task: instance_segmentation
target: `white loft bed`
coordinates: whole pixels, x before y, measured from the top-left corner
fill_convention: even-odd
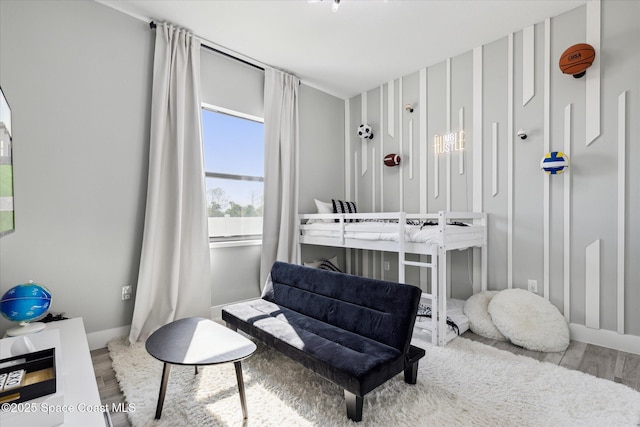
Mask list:
[[[481,290],[487,290],[487,222],[485,213],[457,212],[440,211],[434,214],[408,214],[404,212],[386,213],[324,214],[298,214],[299,231],[298,235],[299,245],[305,244],[382,251],[398,253],[399,282],[405,283],[405,269],[407,265],[427,268],[431,268],[431,293],[423,293],[422,298],[431,302],[433,316],[431,321],[418,321],[415,326],[430,330],[432,343],[443,346],[457,335],[451,331],[447,332],[447,267],[446,256],[448,251],[479,247],[481,254]],[[429,262],[419,262],[406,260],[406,254],[429,255]],[[424,226],[407,224],[415,222],[422,223],[427,221],[438,224]],[[469,226],[452,225],[452,222],[462,222]]]

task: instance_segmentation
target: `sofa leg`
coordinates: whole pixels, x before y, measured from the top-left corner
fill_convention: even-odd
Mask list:
[[[404,372],[404,381],[409,384],[416,384],[417,382],[418,364],[417,360],[416,362],[405,367]]]
[[[347,414],[348,418],[356,422],[358,422],[362,420],[363,401],[363,397],[358,396],[344,389],[345,402],[346,400]]]

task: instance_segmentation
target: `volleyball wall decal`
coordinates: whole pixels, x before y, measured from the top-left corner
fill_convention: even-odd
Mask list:
[[[595,50],[591,45],[584,43],[580,43],[570,47],[563,52],[559,60],[559,68],[563,73],[573,75],[574,78],[579,78],[585,75],[587,69],[591,66],[595,59]]]
[[[541,168],[547,173],[551,175],[560,174],[569,166],[569,160],[566,154],[562,153],[564,152],[557,151],[546,153],[541,162]]]

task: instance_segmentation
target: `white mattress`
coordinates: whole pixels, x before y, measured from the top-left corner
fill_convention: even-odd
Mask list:
[[[369,240],[398,241],[398,231],[399,227],[397,223],[368,221],[345,224],[345,238],[350,239]],[[417,243],[438,243],[439,233],[439,228],[436,226],[426,226],[422,228],[417,225],[405,225],[405,241]],[[446,228],[447,238],[447,242],[454,243],[483,237],[484,227],[479,226],[470,225],[466,227],[462,226],[450,226]],[[316,222],[315,223],[307,224],[303,230],[303,235],[313,237],[331,237],[340,238],[340,223]]]

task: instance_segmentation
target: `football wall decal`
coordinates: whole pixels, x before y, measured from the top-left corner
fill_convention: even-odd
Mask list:
[[[585,75],[587,69],[591,66],[595,59],[595,49],[590,45],[585,43],[581,43],[572,46],[565,50],[562,54],[559,61],[559,68],[563,73],[573,75],[574,78],[579,78]]]
[[[369,139],[370,141],[374,137],[372,129],[370,125],[366,124],[361,124],[358,128],[358,136],[363,139]]]
[[[384,164],[387,166],[391,167],[399,165],[401,160],[399,155],[391,153],[392,154],[387,154],[384,158]]]

